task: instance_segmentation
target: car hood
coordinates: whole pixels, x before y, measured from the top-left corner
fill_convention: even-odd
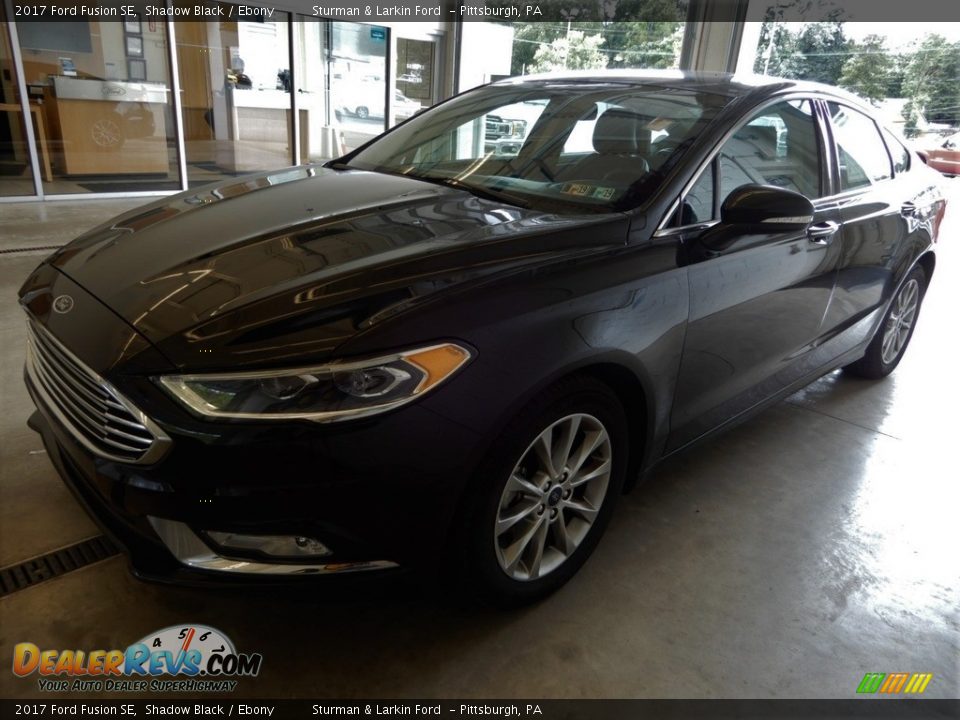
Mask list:
[[[116,312],[180,367],[257,365],[268,360],[321,359],[361,329],[394,316],[437,293],[533,263],[541,263],[589,251],[597,246],[624,243],[627,219],[621,215],[562,216],[480,199],[463,191],[400,176],[318,167],[303,167],[237,179],[170,197],[137,209],[85,234],[56,253],[49,262]]]

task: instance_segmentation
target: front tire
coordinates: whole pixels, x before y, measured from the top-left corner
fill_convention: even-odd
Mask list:
[[[369,109],[364,106],[360,106],[355,109],[355,114],[358,119],[367,119],[369,116]]]
[[[845,372],[868,379],[880,379],[890,374],[897,366],[905,353],[915,328],[927,283],[926,274],[922,267],[915,267],[903,282],[888,309],[886,314],[862,359],[844,367]]]
[[[528,406],[504,430],[478,474],[471,505],[477,509],[466,524],[465,557],[462,566],[467,587],[498,606],[513,606],[541,599],[567,582],[586,561],[606,528],[623,485],[627,465],[628,443],[626,413],[608,386],[590,377],[575,377],[553,387]]]

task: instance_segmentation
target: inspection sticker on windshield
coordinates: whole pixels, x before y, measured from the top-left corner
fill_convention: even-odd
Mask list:
[[[567,183],[560,189],[561,193],[581,197],[589,197],[604,200],[610,200],[614,195],[617,189],[610,187],[593,186],[589,184],[581,183]]]

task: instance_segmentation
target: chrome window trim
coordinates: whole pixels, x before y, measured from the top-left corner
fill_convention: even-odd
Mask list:
[[[664,228],[656,230],[653,235],[654,238],[658,238],[669,237],[697,231],[705,230],[720,224],[720,219],[713,219],[713,220],[691,224],[674,228]]]

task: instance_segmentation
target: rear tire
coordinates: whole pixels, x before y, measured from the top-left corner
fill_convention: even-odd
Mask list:
[[[605,530],[622,489],[628,463],[627,419],[619,400],[608,386],[593,378],[576,376],[557,384],[529,404],[505,429],[492,447],[478,473],[466,506],[472,509],[463,526],[459,567],[463,589],[498,606],[513,606],[533,602],[557,590],[575,574],[591,554]]]
[[[356,117],[360,119],[367,119],[369,116],[369,109],[364,106],[360,106],[356,108],[355,113]]]
[[[927,284],[926,272],[919,266],[913,269],[899,288],[862,359],[843,367],[844,371],[856,376],[871,379],[880,379],[890,374],[900,362],[908,346],[916,325]]]

